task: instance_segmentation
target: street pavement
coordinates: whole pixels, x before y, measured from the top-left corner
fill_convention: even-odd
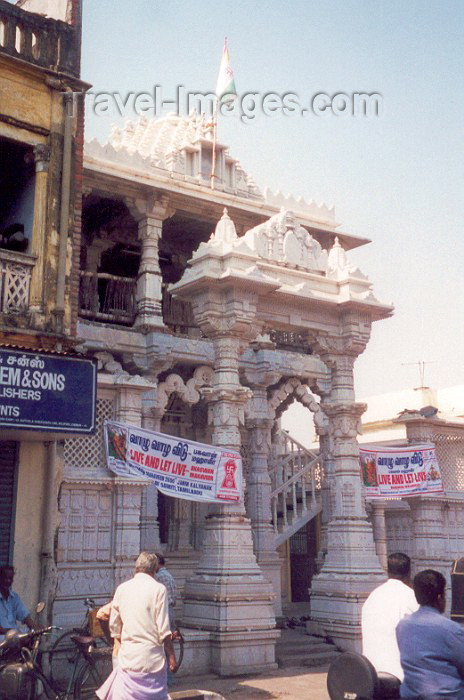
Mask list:
[[[212,675],[176,679],[170,690],[174,691],[188,689],[206,690],[221,694],[227,700],[272,700],[276,699],[295,700],[330,700],[326,689],[327,667],[319,668],[298,667],[281,669],[261,675],[220,678]]]

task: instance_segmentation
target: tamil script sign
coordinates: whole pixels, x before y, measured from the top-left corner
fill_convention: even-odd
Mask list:
[[[97,366],[94,360],[37,352],[0,349],[0,427],[14,429],[58,432],[63,433],[89,434],[95,432]]]
[[[145,478],[150,479],[162,493],[179,498],[205,502],[237,502],[241,500],[242,490],[242,466],[241,457],[239,453],[217,447],[142,429],[131,425],[105,420],[105,447],[108,468],[119,476]]]
[[[402,448],[372,447],[360,447],[360,456],[361,474],[368,498],[384,498],[421,495],[442,492],[443,485],[433,443],[415,446]]]

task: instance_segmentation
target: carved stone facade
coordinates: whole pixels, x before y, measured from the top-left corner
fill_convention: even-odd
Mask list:
[[[85,527],[83,514],[100,502],[101,520],[95,521],[102,540],[90,539],[89,546],[102,574],[94,592],[103,600],[128,573],[138,547],[166,550],[169,565],[182,589],[182,605],[177,614],[187,634],[202,633],[202,651],[192,655],[184,669],[229,674],[275,668],[276,616],[281,614],[281,557],[276,548],[321,512],[321,571],[313,589],[315,617],[327,633],[349,646],[356,635],[354,594],[360,602],[382,575],[361,493],[357,464],[357,432],[363,407],[354,402],[353,363],[369,339],[371,322],[391,314],[392,309],[375,300],[368,279],[349,264],[346,251],[364,241],[337,232],[333,209],[259,191],[248,177],[246,186],[236,166],[233,182],[219,179],[214,187],[188,174],[211,148],[208,128],[195,115],[186,120],[171,116],[156,123],[140,122],[114,131],[110,145],[90,144],[84,211],[87,238],[100,255],[88,258],[86,274],[99,283],[93,288],[101,295],[92,307],[86,295],[79,328],[82,352],[99,360],[100,405],[122,421],[240,451],[247,456],[244,503],[208,507],[165,497],[143,483],[115,479],[101,464],[89,465],[90,448],[81,447],[85,468],[77,465],[78,448],[64,446],[73,463],[65,466],[66,490],[60,538],[62,552],[72,552],[73,528]],[[321,455],[307,453],[302,461],[277,451],[279,416],[293,399],[308,407],[321,441]],[[81,552],[81,562],[62,559],[56,611],[65,620],[78,615],[78,598],[66,587],[69,576],[90,576]],[[129,308],[129,287],[137,309],[132,323],[116,309]],[[226,173],[229,155],[220,144],[222,162],[218,172]],[[131,168],[146,180],[143,187],[126,175]],[[112,542],[105,540],[109,506]],[[98,303],[100,312],[92,318],[87,311]],[[97,169],[101,160],[111,172],[111,183],[108,173]],[[166,186],[166,172],[174,186]],[[118,278],[118,264],[125,274]]]

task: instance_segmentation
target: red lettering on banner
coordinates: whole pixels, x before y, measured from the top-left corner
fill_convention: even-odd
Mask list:
[[[139,463],[142,464],[144,463],[144,453],[134,450],[130,449],[130,459]]]
[[[177,474],[183,476],[185,476],[186,469],[186,465],[185,464],[177,463],[173,463],[172,470],[171,470],[173,474]]]

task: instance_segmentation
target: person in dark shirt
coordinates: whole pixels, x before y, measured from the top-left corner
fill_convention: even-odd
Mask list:
[[[446,605],[446,580],[442,574],[430,568],[415,575],[413,584],[415,595],[420,606],[419,610],[399,622],[396,632],[404,678],[400,692],[402,698],[414,698],[418,700],[439,700],[443,698],[451,700],[464,700],[464,629],[458,624],[443,616]]]

